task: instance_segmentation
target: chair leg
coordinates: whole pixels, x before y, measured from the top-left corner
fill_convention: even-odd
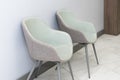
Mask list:
[[[70,71],[72,78],[72,80],[74,80],[73,72],[71,66],[70,61],[68,61],[68,64]]]
[[[88,72],[88,76],[90,79],[90,72],[89,63],[88,50],[87,45],[85,45],[85,49],[86,59]]]
[[[92,44],[95,56],[97,63],[98,65],[99,63],[96,51],[94,43]]]
[[[40,69],[42,65],[43,61],[38,61],[38,67],[39,65],[38,70],[36,74],[36,79],[39,74]]]
[[[37,60],[34,64],[32,69],[29,74],[27,78],[27,80],[30,80],[31,76],[34,71],[34,69],[35,71]]]
[[[57,62],[57,66],[58,76],[58,80],[61,80],[61,73],[60,66],[60,62]]]

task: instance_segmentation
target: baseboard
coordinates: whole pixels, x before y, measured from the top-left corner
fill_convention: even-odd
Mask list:
[[[53,62],[47,62],[43,64],[41,68],[41,70],[39,74],[39,75],[43,73],[51,68],[57,64]],[[79,44],[75,44],[77,45],[74,45],[73,51],[74,53],[83,47],[83,46]],[[29,73],[26,74],[17,80],[26,80]],[[34,72],[33,73],[33,74],[30,79],[31,80],[33,80],[35,77],[35,75],[34,75],[37,71],[38,68],[36,68]],[[97,35],[99,38],[103,33],[104,35],[104,30],[102,30],[98,32]]]
[[[30,74],[28,73],[27,73],[18,79],[16,80],[26,80],[28,75]]]
[[[104,29],[98,32],[97,33],[97,37],[99,37],[104,34]]]

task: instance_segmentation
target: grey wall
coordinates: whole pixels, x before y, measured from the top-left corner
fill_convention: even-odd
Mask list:
[[[25,44],[23,36],[21,29],[21,22],[24,17],[29,16],[38,16],[53,28],[57,28],[56,22],[55,19],[55,14],[56,10],[63,8],[65,8],[69,9],[73,11],[79,16],[80,20],[90,21],[95,24],[96,30],[99,31],[103,29],[103,0],[1,0],[0,3],[0,43],[0,64],[1,62],[0,69],[0,80],[15,80],[23,75],[28,72],[29,72],[33,64],[33,62],[28,54]]]

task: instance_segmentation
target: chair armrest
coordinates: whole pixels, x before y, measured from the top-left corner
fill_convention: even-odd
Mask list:
[[[72,43],[72,41],[70,35],[68,33],[61,31],[54,30],[50,29],[52,30],[50,35],[49,33],[48,35],[48,39],[46,40],[48,40],[48,44],[55,46],[58,45],[56,46],[65,45],[71,45]]]
[[[76,19],[77,20],[73,20],[73,21],[68,23],[69,27],[73,29],[78,30],[82,32],[95,33],[96,33],[96,30],[93,24],[89,22],[82,22]]]
[[[89,22],[79,22],[80,26],[83,26],[85,30],[86,31],[94,33],[96,33],[96,30],[93,24]]]

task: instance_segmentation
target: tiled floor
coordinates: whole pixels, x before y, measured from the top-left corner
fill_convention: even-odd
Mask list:
[[[88,79],[86,64],[85,56],[84,52],[84,48],[83,48],[73,55],[72,60],[71,58],[71,63],[75,79],[76,80],[120,80],[120,35],[118,36],[113,36],[104,34],[104,35],[101,36],[97,41],[95,45],[96,45],[96,48],[100,64],[101,65],[97,65],[95,59],[94,54],[92,48],[92,46],[90,45],[88,45],[89,51],[90,69],[91,71],[91,79]],[[36,80],[57,80],[57,71],[55,71],[55,67],[52,68],[38,77],[37,79],[33,79]],[[61,72],[62,74],[62,80],[72,80],[70,74],[68,67],[68,66],[65,62],[62,66]]]

